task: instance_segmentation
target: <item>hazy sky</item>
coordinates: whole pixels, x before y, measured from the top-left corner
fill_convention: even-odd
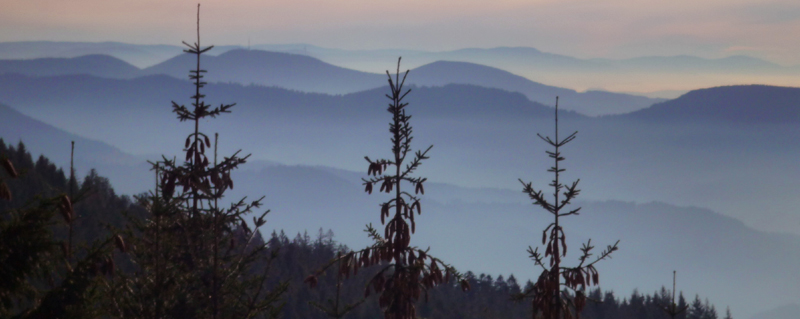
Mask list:
[[[445,50],[469,47],[530,46],[544,51],[586,58],[594,57],[623,58],[645,55],[672,55],[685,54],[711,58],[739,54],[754,56],[787,65],[800,64],[800,3],[795,0],[444,0],[203,0],[201,16],[204,39],[213,44],[246,44],[250,37],[252,44],[305,43],[334,48],[357,49],[400,48],[405,49]],[[91,0],[3,0],[0,16],[0,41],[54,40],[59,41],[115,41],[143,44],[177,44],[177,40],[190,40],[193,35],[195,0],[147,0],[125,1]]]

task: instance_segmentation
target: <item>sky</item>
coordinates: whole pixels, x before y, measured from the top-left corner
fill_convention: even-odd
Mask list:
[[[584,58],[626,58],[650,55],[692,55],[709,58],[737,55],[753,56],[784,65],[800,65],[800,2],[784,0],[441,0],[203,0],[201,14],[204,42],[222,45],[270,44],[303,43],[339,49],[387,49],[450,50],[471,47],[526,46],[549,52]],[[194,32],[196,0],[148,0],[126,1],[89,0],[2,0],[4,9],[0,11],[0,42],[41,40],[56,41],[115,41],[140,44],[176,44],[176,39],[188,39]]]

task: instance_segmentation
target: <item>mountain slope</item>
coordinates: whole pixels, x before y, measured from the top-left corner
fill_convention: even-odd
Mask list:
[[[280,87],[298,91],[337,94],[353,93],[381,86],[386,82],[384,75],[362,72],[338,67],[304,55],[254,50],[235,49],[226,51],[217,56],[208,56],[203,61],[208,69],[218,70],[207,75],[206,80],[213,82],[230,82]],[[579,93],[572,90],[540,84],[499,69],[470,63],[439,61],[414,69],[408,83],[429,86],[440,86],[448,84],[468,84],[523,93],[533,101],[546,104],[552,104],[556,96],[560,96],[562,109],[573,110],[589,115],[618,114],[643,108],[664,100],[619,93],[592,91]],[[182,54],[161,63],[142,70],[110,56],[94,55],[71,58],[50,58],[27,60],[0,60],[0,74],[18,73],[30,76],[45,76],[79,74],[87,74],[110,78],[130,78],[137,76],[164,74],[180,79],[185,79],[190,68],[196,63],[190,55]]]
[[[141,191],[140,186],[151,183],[153,177],[148,174],[144,175],[138,172],[146,171],[148,166],[141,160],[107,144],[70,133],[27,116],[6,105],[0,104],[0,136],[6,143],[14,145],[21,140],[33,156],[44,155],[50,159],[58,166],[68,171],[70,160],[70,152],[71,142],[75,141],[75,167],[77,176],[83,176],[93,168],[103,175],[108,177],[117,182],[125,179],[126,183],[117,183],[118,189],[128,194]]]
[[[116,78],[130,78],[136,75],[139,71],[139,69],[119,59],[105,55],[86,55],[84,56],[69,58],[44,58],[28,60],[0,60],[0,74],[16,73],[31,76],[48,76],[78,74],[88,74],[101,77]]]
[[[336,67],[313,58],[302,55],[253,50],[232,50],[215,57],[209,57],[206,61],[207,68],[219,70],[216,74],[212,73],[207,76],[209,81],[267,85],[308,92],[318,92],[334,94],[350,93],[377,87],[386,81],[383,75],[362,72]],[[552,104],[556,96],[561,96],[563,109],[574,110],[587,115],[595,115],[624,113],[646,107],[664,100],[617,93],[593,91],[578,93],[573,90],[544,85],[495,68],[470,63],[437,61],[414,69],[407,83],[430,86],[440,86],[448,84],[468,84],[523,93],[533,101],[546,104]],[[176,57],[158,65],[143,70],[141,74],[165,74],[179,78],[185,78],[186,72],[194,62],[189,55]]]
[[[753,123],[780,124],[798,123],[800,119],[800,88],[766,86],[762,85],[750,85],[746,86],[731,86],[710,88],[692,91],[676,99],[660,103],[645,109],[621,116],[655,122],[687,122],[694,121],[699,122],[720,121],[744,124]]]
[[[269,50],[301,52],[339,66],[370,72],[381,72],[393,58],[402,55],[408,66],[413,68],[438,61],[454,61],[475,63],[505,70],[525,77],[533,81],[560,87],[566,87],[581,90],[599,89],[617,92],[650,92],[663,91],[658,97],[673,98],[678,96],[676,92],[684,92],[701,87],[760,83],[772,85],[800,86],[800,67],[779,65],[751,57],[739,56],[711,59],[689,56],[651,56],[626,59],[581,59],[565,55],[549,53],[526,47],[473,48],[438,52],[400,50],[344,50],[321,48],[309,45],[257,46]]]
[[[168,59],[182,53],[182,47],[170,45],[145,45],[114,42],[66,42],[44,41],[24,41],[22,42],[0,42],[0,59],[27,59],[50,58],[73,58],[88,55],[108,55],[125,61],[140,68],[150,66]]]
[[[334,66],[310,57],[301,55],[255,50],[232,50],[215,57],[211,56],[205,57],[203,61],[204,68],[217,70],[207,75],[206,80],[216,82],[233,82],[245,84],[256,84],[304,91],[337,94],[359,91],[376,87],[381,85],[381,75],[356,71]],[[183,54],[148,68],[142,70],[141,74],[147,75],[154,74],[164,74],[183,79],[187,77],[188,71],[196,62],[195,57],[187,54]]]
[[[579,93],[573,90],[536,83],[525,78],[499,69],[477,64],[462,62],[437,61],[414,69],[411,83],[422,85],[435,85],[439,86],[450,83],[469,84],[502,89],[525,94],[530,100],[549,105],[553,104],[557,95],[560,99],[558,103],[560,107],[567,110],[573,110],[582,114],[593,116],[608,114],[617,114],[626,113],[648,107],[653,104],[664,101],[663,99],[655,99],[633,95],[599,91],[590,91]]]

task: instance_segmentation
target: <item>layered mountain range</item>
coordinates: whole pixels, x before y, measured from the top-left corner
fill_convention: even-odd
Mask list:
[[[577,58],[572,56],[541,51],[534,48],[524,47],[470,48],[447,51],[429,51],[394,49],[370,50],[348,50],[327,48],[304,44],[273,44],[269,45],[238,46],[230,45],[217,47],[209,53],[215,55],[238,49],[253,49],[298,54],[312,57],[337,66],[380,75],[393,65],[399,56],[403,56],[407,68],[415,68],[438,61],[466,62],[498,68],[540,83],[582,91],[603,90],[618,92],[631,92],[657,98],[674,98],[692,89],[727,85],[758,84],[785,86],[800,86],[800,66],[786,66],[751,57],[739,55],[717,58],[707,58],[683,55],[673,56],[646,56],[623,59]],[[29,59],[47,57],[62,57],[69,58],[92,54],[101,54],[114,56],[142,68],[150,67],[182,54],[182,47],[171,45],[137,45],[115,42],[54,42],[40,41],[0,43],[0,59]]]
[[[580,130],[579,138],[569,150],[569,166],[593,192],[586,193],[594,199],[616,199],[638,201],[658,200],[676,204],[700,206],[722,211],[761,229],[797,232],[800,217],[785,209],[800,202],[783,190],[798,186],[797,167],[791,163],[800,150],[795,142],[800,133],[793,117],[798,89],[752,86],[703,90],[630,114],[593,118],[562,111],[562,131]],[[229,152],[241,146],[253,153],[254,157],[292,164],[323,165],[360,170],[363,155],[378,152],[387,141],[384,88],[337,96],[291,91],[279,88],[233,84],[209,84],[206,91],[211,104],[237,102],[234,113],[208,124],[207,130],[219,132],[223,141],[221,149]],[[451,84],[441,87],[414,87],[408,98],[414,112],[418,144],[435,144],[431,170],[435,178],[460,185],[513,188],[516,179],[525,175],[545,179],[548,165],[536,133],[553,134],[553,108],[529,100],[520,93],[460,84]],[[189,104],[189,94],[176,96],[176,92],[191,92],[191,83],[159,74],[122,81],[83,75],[36,77],[0,75],[0,97],[23,113],[79,135],[98,138],[134,155],[174,154],[189,124],[177,124],[171,112],[170,103]],[[712,114],[716,119],[659,114],[664,107],[692,106],[697,100],[704,101],[702,114]],[[746,92],[752,99],[727,99],[728,91]],[[759,196],[731,198],[730,194],[756,191]],[[754,105],[747,101],[773,101],[767,105]]]
[[[636,288],[650,292],[670,283],[672,270],[679,270],[679,289],[690,295],[696,293],[717,300],[719,310],[730,304],[732,312],[749,315],[791,303],[800,292],[791,266],[800,262],[800,218],[795,209],[800,203],[792,193],[800,186],[800,171],[794,161],[800,155],[798,107],[800,88],[747,85],[694,90],[676,99],[635,108],[636,112],[596,117],[562,109],[559,113],[560,134],[579,131],[578,138],[563,149],[566,180],[581,179],[583,214],[567,220],[566,230],[573,252],[589,237],[600,248],[621,239],[620,254],[600,267],[602,287],[626,292]],[[244,170],[235,175],[236,187],[231,197],[267,195],[265,201],[272,210],[269,226],[291,232],[333,228],[340,240],[353,248],[368,243],[362,231],[364,223],[379,223],[376,197],[363,194],[364,156],[389,156],[385,76],[344,69],[299,55],[240,50],[232,50],[204,61],[211,83],[203,90],[212,105],[235,102],[234,112],[200,125],[204,132],[220,132],[220,155],[240,150],[253,155]],[[419,173],[429,179],[414,244],[433,247],[439,255],[466,269],[491,273],[510,273],[526,279],[536,273],[524,250],[539,241],[548,216],[521,195],[518,177],[548,191],[550,161],[536,133],[552,136],[555,94],[562,108],[570,98],[591,100],[592,95],[538,84],[497,69],[467,63],[437,62],[409,71],[409,113],[413,115],[415,149],[435,145]],[[180,57],[143,70],[106,56],[0,62],[0,136],[7,142],[24,141],[31,152],[45,154],[62,166],[68,163],[69,141],[75,140],[79,174],[93,167],[110,179],[116,190],[130,195],[151,189],[156,180],[145,161],[178,155],[192,125],[178,122],[171,110],[171,102],[188,105],[194,88],[182,77],[188,69]],[[335,82],[337,86],[358,92],[334,95],[287,88],[289,82],[310,87]],[[276,71],[258,78],[236,78],[236,60],[253,62],[251,75]],[[257,64],[273,58],[283,62],[285,69]],[[530,97],[535,94],[553,95],[542,103]],[[259,79],[284,82],[249,85]],[[281,81],[280,72],[294,73]],[[632,96],[615,95],[619,99],[638,99]]]
[[[204,67],[217,71],[208,74],[207,81],[229,83],[250,84],[279,87],[298,91],[334,94],[344,94],[357,92],[382,86],[385,81],[385,75],[358,71],[335,66],[305,55],[266,51],[237,49],[206,58]],[[408,83],[424,86],[440,86],[448,84],[470,84],[522,93],[530,99],[541,103],[552,104],[556,96],[562,97],[562,108],[576,111],[589,115],[618,114],[640,109],[664,100],[626,94],[598,91],[578,92],[574,90],[544,85],[506,71],[472,63],[438,61],[415,68]],[[108,55],[90,55],[71,58],[43,58],[28,60],[0,60],[0,74],[19,74],[31,76],[49,76],[75,74],[87,74],[106,78],[127,79],[149,75],[167,75],[180,79],[185,78],[193,64],[192,56],[183,54],[147,68],[141,69]]]

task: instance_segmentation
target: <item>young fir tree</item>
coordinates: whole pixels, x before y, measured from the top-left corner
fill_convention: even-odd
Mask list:
[[[689,308],[685,305],[681,306],[675,303],[676,283],[676,271],[673,271],[673,288],[671,292],[671,301],[669,305],[659,305],[665,313],[670,316],[671,319],[675,319],[676,318],[683,313]]]
[[[553,222],[546,227],[542,234],[542,243],[546,248],[543,256],[537,249],[529,247],[528,251],[531,259],[543,270],[535,284],[520,294],[513,297],[517,300],[532,297],[533,318],[540,316],[545,319],[580,318],[580,314],[586,303],[586,287],[599,284],[599,274],[595,267],[596,263],[611,256],[617,250],[618,240],[614,245],[610,245],[595,258],[591,260],[593,247],[590,240],[582,246],[578,265],[571,267],[562,265],[562,258],[566,256],[567,250],[566,237],[561,218],[572,215],[578,215],[580,208],[569,210],[565,209],[579,193],[578,180],[569,185],[562,184],[560,174],[566,170],[559,165],[565,160],[560,151],[561,147],[575,139],[577,131],[559,140],[558,123],[558,98],[556,98],[555,113],[555,139],[537,134],[541,139],[554,148],[554,151],[545,151],[555,164],[548,171],[554,173],[554,178],[549,185],[553,188],[553,201],[548,201],[543,191],[534,189],[531,183],[526,183],[520,179],[525,193],[532,199],[534,204],[540,206],[553,216]],[[549,257],[549,262],[544,260]]]
[[[261,199],[246,203],[244,198],[223,209],[219,203],[226,190],[234,188],[230,173],[249,158],[238,153],[218,160],[215,141],[212,159],[207,155],[212,145],[209,136],[201,131],[199,125],[201,120],[229,113],[234,104],[223,104],[215,108],[203,101],[205,96],[201,92],[205,70],[200,69],[200,56],[214,47],[201,47],[199,28],[199,4],[197,40],[194,44],[183,43],[189,48],[183,51],[196,56],[197,66],[189,75],[195,86],[191,107],[172,102],[172,107],[179,120],[193,122],[195,128],[187,137],[184,147],[185,157],[183,162],[164,157],[153,165],[159,180],[155,191],[138,199],[153,216],[129,229],[133,237],[132,261],[139,267],[134,274],[119,282],[116,290],[123,296],[111,306],[119,317],[155,318],[232,318],[277,317],[281,308],[278,298],[287,287],[284,283],[270,289],[266,288],[268,265],[276,255],[261,238],[258,228],[264,225],[267,211],[252,219],[256,229],[250,230],[244,218],[261,205]]]
[[[686,319],[717,319],[718,315],[715,307],[710,303],[708,299],[703,302],[697,294],[695,299],[688,308]]]
[[[392,145],[392,158],[373,160],[367,157],[369,178],[363,180],[366,192],[371,194],[375,185],[381,184],[378,191],[393,195],[391,199],[381,204],[380,219],[385,228],[382,234],[369,223],[366,230],[374,241],[373,245],[361,250],[351,252],[333,260],[314,275],[309,276],[306,280],[313,288],[317,282],[317,276],[333,265],[339,265],[338,272],[348,278],[351,274],[357,274],[360,268],[376,266],[381,268],[368,282],[365,291],[365,298],[373,291],[379,295],[379,304],[386,319],[409,319],[417,317],[415,304],[423,294],[427,297],[428,290],[440,284],[450,282],[451,277],[461,281],[462,289],[466,291],[470,288],[468,282],[464,280],[454,267],[431,255],[425,250],[410,245],[411,236],[416,230],[415,214],[421,215],[421,207],[419,193],[424,194],[424,182],[428,179],[421,177],[414,177],[410,175],[428,158],[427,154],[432,147],[411,153],[412,129],[409,121],[411,116],[406,113],[407,102],[402,101],[410,91],[402,89],[409,71],[400,79],[400,59],[398,59],[397,72],[395,78],[387,71],[388,81],[391,93],[386,95],[391,101],[387,110],[393,116],[389,128]],[[400,188],[407,183],[414,187],[414,193]]]

